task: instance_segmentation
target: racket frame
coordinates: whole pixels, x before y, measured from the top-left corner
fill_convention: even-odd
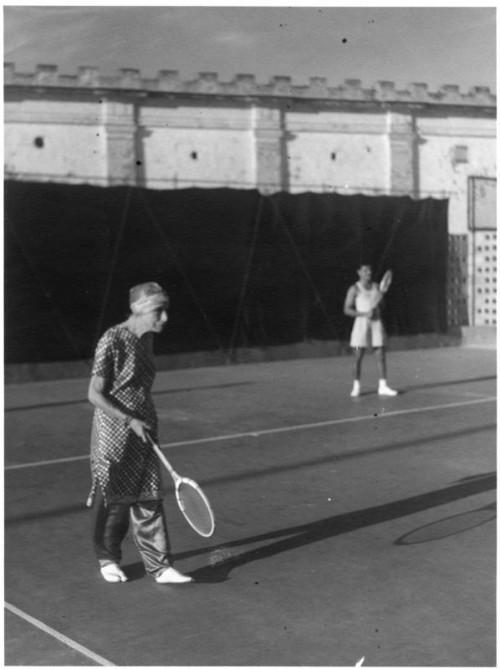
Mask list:
[[[391,284],[393,279],[393,274],[392,270],[388,269],[384,274],[379,284],[379,288],[380,292],[385,293],[389,290]]]
[[[158,445],[153,440],[149,434],[147,436],[150,444],[160,460],[172,477],[175,487],[175,492],[177,503],[183,515],[191,527],[201,536],[207,538],[213,535],[215,528],[215,517],[210,503],[206,495],[197,483],[193,480],[187,477],[180,476],[174,469]],[[189,516],[185,511],[180,495],[179,491],[181,483],[185,483],[195,489],[202,499],[210,516],[211,522],[211,528],[210,532],[203,532],[193,524]]]

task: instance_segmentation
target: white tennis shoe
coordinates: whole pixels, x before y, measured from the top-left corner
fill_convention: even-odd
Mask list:
[[[359,381],[355,381],[353,385],[353,388],[350,394],[351,397],[358,397],[361,393],[361,389]]]
[[[155,578],[156,582],[160,584],[179,584],[191,582],[194,580],[189,576],[187,576],[181,573],[172,567],[167,567],[160,575]]]
[[[398,391],[392,389],[386,385],[384,386],[379,386],[378,393],[379,395],[386,396],[394,396],[398,395]]]
[[[119,582],[127,582],[128,578],[123,571],[119,568],[118,564],[114,563],[109,563],[100,568],[101,573],[104,579],[108,582],[116,583]]]

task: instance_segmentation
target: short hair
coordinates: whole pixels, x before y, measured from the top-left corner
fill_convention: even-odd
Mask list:
[[[157,295],[163,295],[166,299],[168,305],[169,300],[168,296],[165,291],[158,283],[154,282],[147,282],[135,286],[130,289],[129,294],[129,304],[131,305],[136,302],[140,299]]]

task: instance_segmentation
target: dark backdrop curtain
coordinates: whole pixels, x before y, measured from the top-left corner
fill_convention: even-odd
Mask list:
[[[256,190],[198,189],[163,191],[124,187],[107,188],[7,181],[5,185],[4,277],[5,363],[85,359],[92,357],[96,340],[108,326],[127,318],[129,289],[132,285],[153,279],[166,287],[171,299],[170,323],[164,335],[155,339],[157,354],[222,349],[228,352],[239,346],[270,346],[307,340],[348,339],[353,320],[343,315],[343,303],[348,286],[357,280],[356,269],[360,262],[372,263],[377,281],[388,267],[393,269],[395,278],[385,305],[385,323],[390,336],[446,332],[447,200],[308,193],[262,196]]]

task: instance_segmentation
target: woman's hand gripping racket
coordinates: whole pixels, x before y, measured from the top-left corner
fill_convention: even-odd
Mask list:
[[[161,461],[172,477],[175,485],[175,492],[178,505],[185,518],[194,530],[203,537],[211,537],[215,528],[215,518],[210,504],[208,499],[196,482],[191,479],[185,477],[181,477],[173,468],[157,444],[152,440],[151,436],[147,434],[148,440]]]

